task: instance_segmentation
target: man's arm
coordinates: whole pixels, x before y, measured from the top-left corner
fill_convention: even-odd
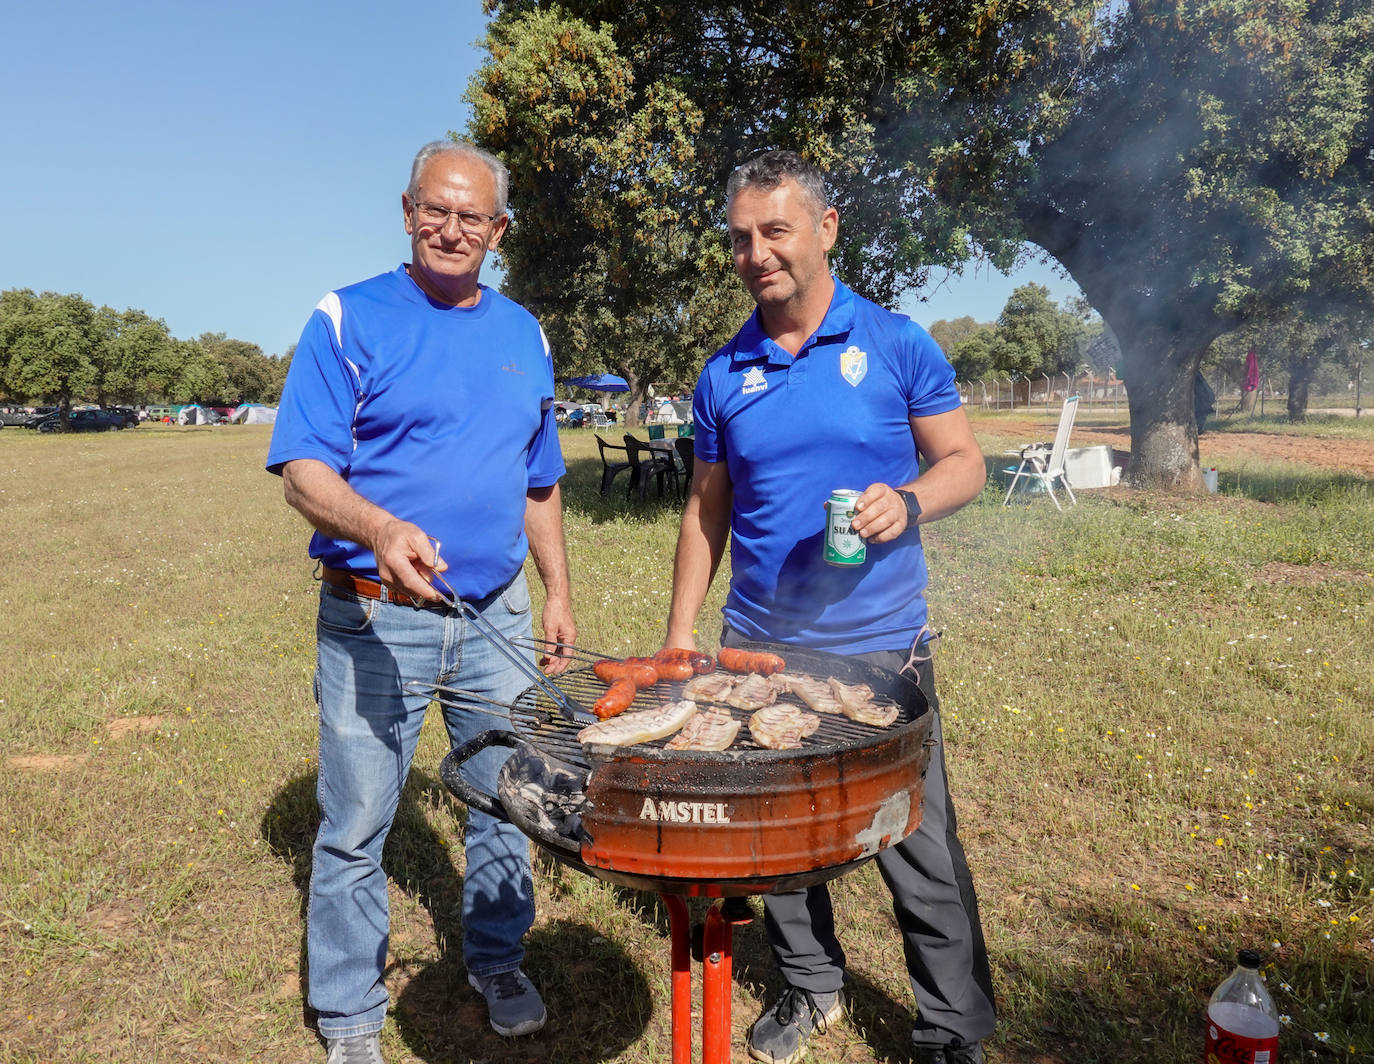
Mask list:
[[[911,431],[918,453],[926,458],[929,467],[916,481],[895,487],[880,483],[869,486],[857,501],[854,527],[864,538],[876,543],[888,542],[900,536],[909,527],[904,500],[896,494],[897,487],[914,492],[921,508],[919,524],[935,521],[956,511],[977,496],[985,483],[986,469],[981,450],[973,434],[964,410],[961,406],[951,411],[937,415],[910,418]]]
[[[282,469],[286,501],[306,518],[313,527],[325,535],[354,542],[371,549],[376,558],[380,580],[388,587],[428,601],[438,601],[442,596],[429,584],[429,576],[434,570],[434,544],[418,526],[399,519],[362,497],[332,468],[316,459],[298,459],[286,463]],[[448,567],[440,560],[436,570],[441,571]]]
[[[694,625],[722,557],[729,533],[733,496],[733,489],[725,463],[708,463],[697,459],[694,467],[691,493],[685,505],[675,554],[672,592],[665,646],[696,649]]]
[[[531,554],[546,592],[546,598],[541,620],[544,639],[551,642],[573,644],[577,634],[570,598],[570,584],[562,517],[561,490],[556,483],[548,487],[530,488],[527,492],[525,526]],[[542,656],[539,663],[550,676],[560,674],[571,662],[571,650],[560,648]]]

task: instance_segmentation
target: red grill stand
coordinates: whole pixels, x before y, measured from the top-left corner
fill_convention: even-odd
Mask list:
[[[748,922],[752,915],[741,899],[728,899],[726,905],[735,902],[727,915],[720,902],[713,904],[707,912],[702,942],[703,984],[702,1037],[702,1064],[730,1064],[733,924]],[[669,913],[671,934],[672,1064],[692,1064],[691,993],[691,929],[686,901],[681,895],[661,894]]]

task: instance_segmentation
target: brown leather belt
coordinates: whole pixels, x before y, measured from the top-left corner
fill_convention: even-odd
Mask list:
[[[357,576],[350,572],[322,566],[320,579],[324,583],[361,597],[406,606],[426,608],[444,608],[444,603],[417,599],[409,594],[391,589],[376,581]]]

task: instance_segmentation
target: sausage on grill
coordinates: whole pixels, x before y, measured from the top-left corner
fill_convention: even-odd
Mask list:
[[[621,678],[613,681],[605,694],[594,703],[592,708],[595,715],[603,721],[623,712],[632,705],[638,689],[633,681],[627,678]]]
[[[691,679],[694,674],[693,666],[685,661],[647,659],[656,671],[659,679],[682,681]]]
[[[621,661],[609,659],[595,662],[592,673],[599,679],[609,684],[620,679],[629,679],[639,688],[652,686],[659,678],[659,673],[652,663],[636,661]]]
[[[693,650],[682,648],[665,647],[657,652],[653,657],[656,662],[683,661],[689,664],[695,674],[699,675],[713,672],[715,668],[715,662],[709,655]]]
[[[784,671],[786,667],[784,659],[772,653],[741,650],[737,648],[723,647],[718,656],[721,666],[733,672],[746,673],[756,673],[767,676]]]

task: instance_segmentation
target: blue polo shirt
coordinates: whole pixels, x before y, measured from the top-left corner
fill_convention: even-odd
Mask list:
[[[877,481],[897,486],[916,479],[918,459],[909,418],[943,414],[960,406],[952,369],[939,347],[918,324],[858,296],[838,281],[825,320],[795,358],[763,333],[756,311],[736,336],[705,363],[694,394],[695,452],[698,460],[725,463],[734,489],[731,523],[731,584],[722,615],[741,635],[851,654],[908,647],[926,620],[926,567],[918,528],[912,528],[890,544],[867,544],[864,565],[841,569],[823,561],[824,504],[834,488],[864,489]]]
[[[537,320],[519,305],[484,285],[474,307],[454,307],[431,301],[401,268],[325,295],[307,322],[291,363],[273,431],[266,467],[274,473],[294,459],[317,459],[337,471],[363,497],[439,539],[449,567],[445,577],[462,598],[482,598],[507,584],[521,567],[529,549],[524,529],[527,489],[553,485],[565,472],[553,414],[554,382],[549,348]],[[370,549],[316,532],[309,553],[327,565],[376,579],[376,561]]]

